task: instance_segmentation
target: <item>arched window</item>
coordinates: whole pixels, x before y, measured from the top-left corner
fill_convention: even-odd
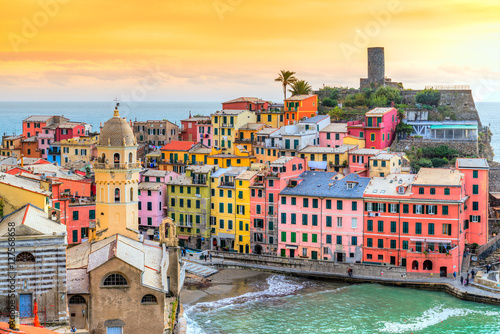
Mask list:
[[[132,163],[133,161],[133,155],[131,151],[129,154],[129,163]]]
[[[86,302],[84,298],[80,295],[73,295],[69,300],[69,304],[86,304]]]
[[[114,162],[115,164],[119,164],[120,162],[120,155],[119,153],[115,153],[114,156]]]
[[[101,187],[100,190],[100,200],[101,202],[105,201],[104,192],[104,187]]]
[[[149,294],[142,296],[141,304],[157,304],[157,299],[154,295],[150,294]]]
[[[115,188],[115,203],[119,203],[120,201],[120,190],[119,188]]]
[[[130,188],[130,201],[131,201],[135,200],[133,198],[134,193],[134,189],[132,188]]]
[[[107,276],[103,282],[103,286],[111,287],[112,286],[127,286],[128,284],[127,280],[126,279],[123,275],[114,273]]]
[[[18,254],[16,258],[16,262],[35,262],[35,259],[32,253],[26,252],[22,252]]]
[[[106,157],[105,153],[102,153],[101,159],[101,163],[106,163]]]
[[[418,270],[419,265],[418,261],[414,260],[412,263],[412,270]]]
[[[432,261],[428,260],[425,260],[423,263],[423,270],[432,270],[433,266]]]

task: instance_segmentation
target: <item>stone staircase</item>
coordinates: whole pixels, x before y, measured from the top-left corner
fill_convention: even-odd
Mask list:
[[[219,271],[211,267],[203,265],[184,259],[184,260],[186,271],[192,274],[203,277],[207,277],[212,275],[218,272]]]
[[[495,264],[495,263],[499,262],[500,254],[500,248],[491,253],[484,259],[480,259],[477,263],[480,265],[485,265],[489,263]]]

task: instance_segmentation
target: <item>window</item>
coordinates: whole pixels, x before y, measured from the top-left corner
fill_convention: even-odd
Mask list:
[[[115,190],[115,203],[119,203],[120,201],[120,190],[121,189],[117,188]]]
[[[384,246],[384,244],[383,239],[378,239],[377,242],[377,247],[379,248],[383,248]]]
[[[312,207],[314,208],[318,208],[318,199],[313,199],[312,202]]]
[[[419,190],[419,194],[424,194],[425,192],[424,188],[420,187]]]
[[[35,262],[35,259],[32,253],[28,252],[20,252],[16,257],[16,262]]]
[[[343,206],[343,204],[342,200],[337,200],[337,210],[342,210]]]
[[[77,221],[79,218],[79,211],[73,211],[73,221]]]
[[[408,241],[406,240],[405,239],[402,243],[402,249],[403,249],[407,250],[408,248]]]
[[[352,211],[357,211],[357,202],[356,201],[352,201]]]
[[[309,205],[309,203],[308,198],[304,198],[303,201],[303,207],[307,208]]]
[[[443,205],[442,208],[442,215],[447,215],[449,214],[448,207],[449,206]]]
[[[373,231],[373,220],[368,220],[367,223],[367,231]]]
[[[479,193],[478,186],[479,185],[473,185],[473,194],[478,194]]]
[[[327,244],[331,244],[332,242],[332,236],[330,235],[326,235],[326,242]]]
[[[317,243],[317,234],[312,234],[312,241],[313,243]]]
[[[286,242],[286,232],[281,232],[281,242]]]
[[[479,209],[479,202],[473,202],[472,210],[474,211],[478,211]]]
[[[430,235],[434,235],[434,223],[428,223],[428,234]]]
[[[376,167],[378,166],[378,161],[376,160],[373,161],[373,166]]]
[[[390,240],[390,248],[392,249],[396,249],[396,240]]]
[[[285,204],[286,206],[286,197],[281,197],[281,204]]]
[[[403,222],[403,234],[408,234],[409,232],[409,223],[407,222]]]
[[[330,200],[326,200],[326,209],[331,209],[332,207],[332,201]]]
[[[291,242],[294,243],[296,242],[296,232],[291,232]]]
[[[152,211],[152,202],[147,202],[147,209],[148,211]]]
[[[306,214],[302,214],[302,225],[308,225],[308,215]]]
[[[382,221],[378,221],[378,230],[376,231],[381,232],[383,232],[383,228],[384,222]]]
[[[373,143],[375,140],[375,134],[371,133],[373,134],[370,134],[370,138]]]
[[[473,178],[478,178],[478,171],[477,170],[473,170]]]
[[[308,242],[308,234],[306,233],[302,233],[302,242]]]
[[[450,189],[449,188],[445,188],[444,191],[444,195],[450,195]]]
[[[336,238],[336,244],[338,245],[342,245],[342,236],[338,235]]]
[[[342,228],[342,217],[337,217],[337,228]]]
[[[397,222],[395,221],[391,221],[390,225],[391,223],[390,232],[392,233],[396,233],[396,226]]]
[[[451,224],[444,224],[443,223],[442,228],[443,235],[447,235],[451,236],[452,231]]]
[[[435,195],[436,193],[436,189],[434,188],[430,188],[430,193],[431,195]]]
[[[114,273],[107,276],[104,280],[102,285],[105,286],[109,287],[118,286],[127,286],[128,284],[127,279],[126,281],[125,277],[120,274],[118,274]]]
[[[372,238],[367,238],[367,247],[373,247],[373,242]]]
[[[69,304],[86,304],[86,302],[84,298],[80,295],[73,295],[69,300]]]
[[[291,205],[296,205],[296,197],[291,197]]]
[[[95,210],[89,210],[89,219],[95,219]]]
[[[317,226],[318,224],[318,216],[314,214],[312,216],[312,226]]]
[[[409,213],[409,204],[403,204],[403,213]]]
[[[435,205],[427,205],[427,214],[429,214],[433,215],[437,213],[437,206]]]
[[[294,225],[296,224],[296,215],[295,213],[291,213],[291,224]]]
[[[422,223],[415,223],[415,234],[422,234]]]
[[[326,227],[332,227],[332,217],[330,216],[326,216]]]
[[[414,212],[412,213],[421,214],[423,213],[423,205],[413,205]]]
[[[357,227],[357,218],[351,218],[351,228],[356,229]]]
[[[351,239],[351,245],[357,245],[357,237],[355,236],[354,235]]]
[[[147,217],[147,225],[151,226],[152,224],[152,217]],[[186,217],[188,217],[187,215]]]

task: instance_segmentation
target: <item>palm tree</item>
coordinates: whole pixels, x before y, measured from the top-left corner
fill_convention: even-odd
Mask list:
[[[292,93],[292,96],[299,95],[305,95],[309,94],[312,90],[312,88],[308,83],[307,81],[303,80],[299,80],[295,82],[291,85],[291,88],[293,89],[289,89],[289,92]]]
[[[297,78],[294,76],[295,72],[286,70],[281,70],[278,77],[273,81],[277,82],[281,82],[283,86],[284,98],[285,100],[286,98],[286,90],[287,86],[297,82]]]

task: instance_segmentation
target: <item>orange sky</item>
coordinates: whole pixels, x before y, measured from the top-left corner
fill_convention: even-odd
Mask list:
[[[477,101],[500,101],[500,1],[496,0],[315,0],[305,1],[265,0],[149,0],[145,1],[117,0],[0,0],[0,100],[111,100],[116,96],[137,101],[223,101],[239,96],[256,96],[278,102],[282,96],[281,86],[273,81],[280,69],[295,70],[299,78],[307,80],[316,89],[324,83],[358,87],[360,77],[366,77],[366,46],[385,46],[386,75],[396,81],[402,81],[406,88],[422,88],[428,84],[470,84]]]

